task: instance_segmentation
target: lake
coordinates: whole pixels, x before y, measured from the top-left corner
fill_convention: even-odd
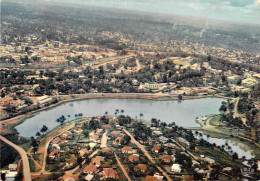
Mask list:
[[[141,112],[144,116],[141,118],[149,121],[153,118],[159,119],[163,122],[170,123],[174,122],[178,125],[186,128],[191,127],[201,127],[196,122],[196,118],[202,116],[214,114],[219,114],[219,109],[222,102],[227,100],[220,98],[207,98],[179,101],[175,100],[163,101],[139,99],[122,99],[102,98],[97,99],[89,99],[63,103],[55,107],[37,113],[32,117],[26,120],[21,124],[16,127],[21,136],[29,137],[34,135],[45,125],[51,130],[59,125],[55,120],[62,115],[66,116],[67,121],[74,119],[74,114],[83,113],[83,117],[103,116],[107,111],[109,115],[114,115],[116,109],[124,110],[124,115],[128,115],[135,118],[137,115],[138,119]],[[242,143],[220,138],[207,138],[204,134],[204,139],[212,143],[216,143],[218,145],[222,145],[227,142],[232,148],[232,150],[238,153],[239,157],[245,156],[248,158],[252,158],[251,149]]]
[[[124,110],[124,115],[128,115],[134,118],[142,113],[144,116],[141,118],[149,121],[153,118],[159,119],[163,122],[170,123],[175,122],[179,126],[186,127],[199,127],[199,124],[196,123],[196,117],[208,115],[213,114],[219,114],[219,109],[222,103],[226,99],[218,98],[209,98],[186,100],[180,102],[176,100],[162,101],[153,100],[137,99],[122,99],[102,98],[99,99],[89,99],[63,103],[60,105],[37,113],[32,117],[26,120],[21,124],[16,127],[17,130],[20,134],[20,136],[30,137],[31,136],[35,136],[36,132],[40,131],[43,125],[46,125],[50,130],[55,128],[58,124],[55,120],[62,115],[64,115],[68,121],[70,119],[74,119],[74,115],[82,112],[84,117],[102,116],[106,112],[108,112],[108,115],[114,115],[116,109]],[[67,116],[70,115],[70,118]]]

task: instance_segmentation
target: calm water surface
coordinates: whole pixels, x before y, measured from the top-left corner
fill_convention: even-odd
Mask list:
[[[34,136],[45,124],[50,130],[58,126],[56,119],[63,115],[66,117],[67,121],[74,119],[74,114],[83,113],[83,117],[90,117],[104,115],[105,112],[108,112],[108,115],[114,115],[116,109],[124,110],[124,114],[133,117],[137,116],[139,118],[140,113],[144,113],[142,119],[149,120],[153,118],[159,119],[163,122],[171,123],[174,122],[179,126],[188,127],[200,127],[196,122],[196,117],[214,114],[219,114],[219,109],[222,103],[226,99],[216,98],[208,98],[189,100],[181,101],[181,102],[174,100],[166,101],[162,101],[138,99],[119,99],[103,98],[101,99],[90,99],[64,103],[56,107],[38,113],[21,124],[16,127],[21,136],[29,137]],[[216,143],[218,145],[222,145],[227,142],[232,148],[232,150],[238,153],[239,157],[245,156],[249,158],[253,157],[250,148],[241,143],[219,138],[207,138],[204,135],[204,139],[212,143]],[[67,116],[70,115],[70,118]]]
[[[116,109],[124,110],[124,115],[128,115],[132,117],[138,116],[139,117],[140,113],[144,113],[142,119],[149,120],[153,118],[157,118],[164,122],[170,123],[175,122],[178,126],[189,127],[200,127],[195,121],[196,117],[212,114],[218,114],[220,105],[226,99],[216,98],[205,98],[201,99],[187,100],[180,102],[175,100],[165,101],[148,100],[140,99],[119,99],[104,98],[100,99],[90,99],[64,103],[58,106],[48,110],[37,113],[34,117],[28,119],[23,123],[16,127],[21,136],[29,137],[31,136],[35,136],[36,132],[40,130],[45,124],[50,130],[54,128],[58,125],[56,119],[63,115],[69,120],[73,119],[75,114],[82,113],[86,117],[98,116],[103,115],[107,111],[109,115],[114,115]],[[70,118],[67,117],[70,115]]]

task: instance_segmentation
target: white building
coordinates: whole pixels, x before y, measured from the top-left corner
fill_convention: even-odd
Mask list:
[[[182,169],[181,170],[181,165],[179,164],[173,164],[171,167],[171,171],[173,172],[180,173]]]

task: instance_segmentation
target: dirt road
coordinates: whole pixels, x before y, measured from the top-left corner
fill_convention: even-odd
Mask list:
[[[104,133],[103,133],[101,141],[101,146],[99,147],[103,148],[107,147],[107,137],[108,139],[107,135],[107,131]]]
[[[137,145],[138,147],[146,156],[152,163],[156,165],[157,169],[166,177],[168,181],[172,181],[171,177],[161,168],[158,166],[157,165],[153,158],[148,152],[144,146],[142,145],[136,140],[135,139],[130,132],[129,132],[125,129],[122,130],[127,134],[127,135],[131,137],[131,142]]]
[[[28,158],[26,153],[24,149],[23,149],[17,145],[11,142],[2,136],[0,134],[0,139],[6,143],[11,146],[16,150],[17,150],[21,157],[23,162],[23,172],[24,180],[27,181],[31,181],[30,168]]]
[[[128,181],[132,181],[131,180],[129,176],[124,167],[118,158],[116,154],[117,153],[114,153],[115,159],[116,157],[117,162],[124,174]]]

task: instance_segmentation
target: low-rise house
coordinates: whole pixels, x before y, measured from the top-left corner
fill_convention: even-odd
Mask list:
[[[227,173],[232,171],[232,167],[225,167],[224,169],[223,167],[223,172],[226,172]]]
[[[105,157],[99,156],[95,156],[97,157],[93,158],[91,162],[98,167],[102,166],[101,165],[104,161]]]
[[[157,181],[158,179],[156,177],[148,175],[148,176],[145,177],[145,181]]]
[[[101,152],[106,153],[110,153],[110,149],[106,147],[102,149]]]
[[[167,147],[172,148],[176,148],[177,146],[173,143],[167,143]]]
[[[16,164],[9,164],[8,168],[9,166],[9,171],[17,171],[18,165]]]
[[[162,161],[165,163],[170,163],[172,159],[172,156],[170,155],[162,155]]]
[[[185,139],[180,137],[176,139],[182,144],[189,146],[191,144]]]
[[[92,181],[94,177],[94,175],[88,174],[84,179],[87,181]]]
[[[114,178],[114,179],[118,177],[117,174],[117,172],[112,168],[103,168],[103,174],[105,179],[110,178]]]
[[[117,136],[121,133],[118,131],[112,131],[111,134],[113,136]]]
[[[5,97],[0,99],[0,106],[6,105],[10,103],[13,99],[13,98],[9,96],[5,96]]]
[[[60,149],[60,146],[59,145],[55,143],[56,144],[52,144],[51,148],[54,149]]]
[[[114,144],[119,145],[121,145],[121,141],[124,139],[121,137],[117,137],[114,142]]]
[[[67,178],[63,181],[76,181],[74,178],[70,177],[71,178]]]
[[[121,149],[122,153],[129,153],[127,154],[133,153],[133,151],[132,147],[128,146],[125,146]]]
[[[137,167],[141,170],[139,171],[146,172],[147,168],[146,164],[138,164]]]
[[[180,173],[182,169],[180,164],[173,164],[171,167],[171,171],[173,172]]]
[[[152,149],[153,152],[155,153],[159,153],[160,147],[158,146],[154,146]]]
[[[131,155],[127,158],[132,162],[137,162],[139,159],[139,155],[137,154],[132,154],[134,155]]]
[[[166,143],[169,139],[163,136],[160,136],[159,139],[162,143]]]
[[[216,163],[214,162],[216,161],[208,157],[205,157],[205,159],[208,163],[212,164]]]
[[[61,138],[59,137],[55,137],[57,138],[53,139],[52,143],[55,144],[57,144],[61,142]]]
[[[51,151],[49,155],[50,158],[55,158],[53,159],[59,158],[60,154],[60,150],[59,149],[55,149]]]
[[[86,149],[83,149],[79,150],[79,154],[81,157],[85,157],[84,156],[88,151]]]
[[[143,144],[153,145],[151,144],[153,144],[153,140],[149,138],[150,139],[148,139],[144,141],[143,140]]]
[[[93,163],[89,163],[89,165],[84,168],[84,173],[88,174],[92,174],[96,172],[97,170],[97,165],[96,167]]]
[[[159,173],[155,173],[154,176],[155,178],[156,176],[157,180],[163,180],[164,176],[160,175]]]
[[[154,131],[153,130],[152,135],[156,136],[160,136],[164,134],[160,131]]]
[[[64,139],[67,139],[68,136],[72,134],[70,131],[67,131],[65,132],[60,136]]]
[[[52,101],[52,97],[51,99],[50,97],[45,95],[46,96],[42,96],[37,98],[37,102],[41,105],[43,105],[44,104]]]
[[[93,142],[97,142],[99,138],[99,136],[98,135],[94,135],[90,137],[89,140]]]

